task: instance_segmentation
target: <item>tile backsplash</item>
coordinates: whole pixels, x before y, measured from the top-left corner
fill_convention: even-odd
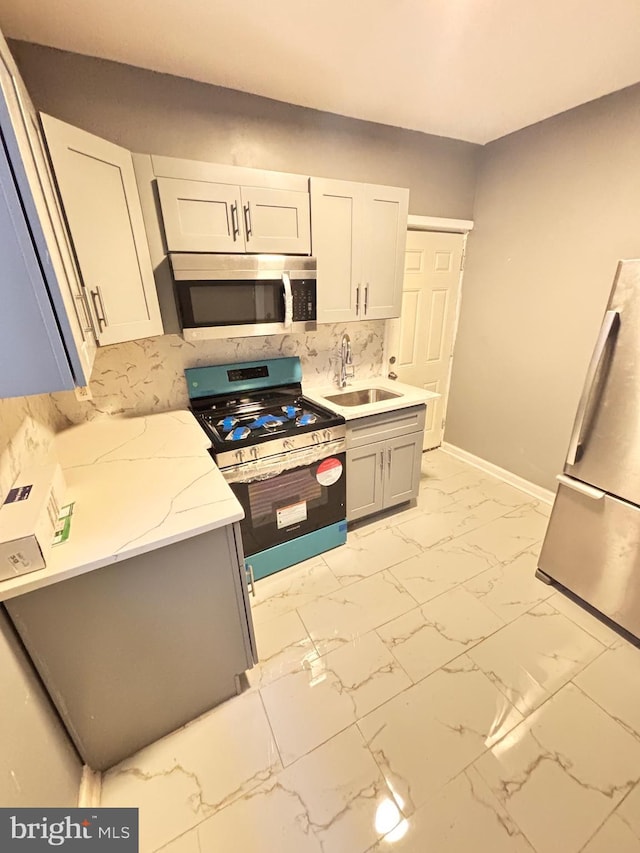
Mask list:
[[[16,398],[0,399],[0,502],[1,504],[20,470],[28,465],[42,463],[48,460],[54,434],[67,424],[67,420],[57,408],[51,396],[45,394],[35,396]]]
[[[335,325],[322,323],[316,331],[303,334],[231,339],[190,343],[175,335],[166,335],[99,348],[90,384],[93,400],[79,403],[72,392],[66,392],[52,395],[56,410],[72,424],[109,414],[143,415],[157,411],[188,407],[188,399],[184,368],[297,355],[301,360],[304,384],[308,387],[330,384],[334,379],[339,356],[338,350],[343,333],[347,332],[351,339],[356,378],[366,378],[379,375],[382,370],[385,320]]]

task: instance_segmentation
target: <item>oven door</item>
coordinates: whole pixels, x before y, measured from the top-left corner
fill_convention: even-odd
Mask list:
[[[301,451],[293,451],[268,461],[268,466],[262,461],[252,469],[252,462],[235,468],[233,472],[223,472],[245,512],[241,527],[244,552],[247,557],[342,521],[346,520],[346,486],[344,442],[340,441],[340,452],[318,448]]]

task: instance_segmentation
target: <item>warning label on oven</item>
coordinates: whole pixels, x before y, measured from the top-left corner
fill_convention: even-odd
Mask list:
[[[334,457],[330,457],[319,464],[316,474],[316,478],[319,484],[323,486],[328,486],[332,485],[338,481],[342,475],[343,467],[339,459]]]
[[[307,520],[307,501],[302,501],[276,510],[277,520],[277,525],[278,529],[286,528],[294,524]]]

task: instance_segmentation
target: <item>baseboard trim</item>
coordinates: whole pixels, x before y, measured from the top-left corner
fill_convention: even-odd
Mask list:
[[[102,774],[98,771],[93,770],[84,764],[82,773],[78,795],[78,807],[89,808],[99,807],[101,798]]]
[[[508,484],[530,495],[543,503],[552,504],[555,496],[553,492],[529,481],[480,457],[474,455],[458,447],[447,442],[442,442],[441,449],[445,452],[481,470],[494,476]]]

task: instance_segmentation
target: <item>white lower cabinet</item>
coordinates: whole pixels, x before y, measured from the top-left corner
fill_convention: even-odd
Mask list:
[[[418,406],[396,412],[362,418],[347,424],[347,521],[354,521],[417,497],[420,478],[422,446],[425,417],[425,406]]]

